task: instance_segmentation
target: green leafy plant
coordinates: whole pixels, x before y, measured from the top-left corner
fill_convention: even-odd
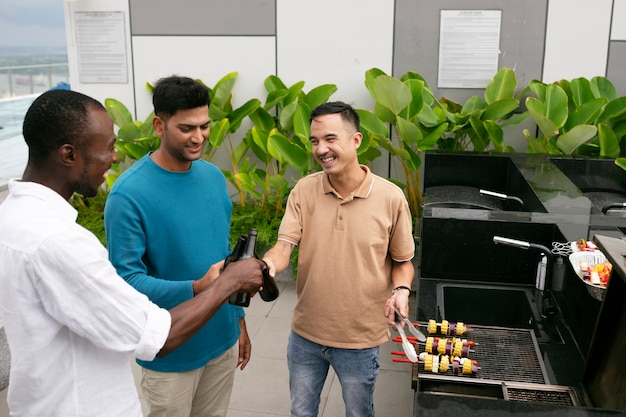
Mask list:
[[[527,129],[523,132],[530,144],[526,152],[573,155],[591,157],[609,157],[616,158],[620,156],[622,139],[626,134],[626,97],[618,97],[613,84],[604,77],[595,77],[590,80],[583,78],[577,78],[571,81],[563,80],[550,84],[546,84],[536,80],[531,82],[527,88],[536,96],[526,98],[526,105],[531,116],[538,126],[541,136],[534,138]]]
[[[483,98],[476,96],[471,98],[463,105],[444,98],[438,101],[426,80],[417,73],[407,72],[399,79],[389,76],[379,69],[373,68],[366,72],[365,85],[375,101],[374,111],[360,110],[363,129],[367,135],[398,160],[402,168],[406,184],[400,184],[405,190],[412,213],[417,217],[421,216],[422,200],[419,175],[421,164],[421,152],[435,148],[447,151],[469,150],[470,146],[476,151],[482,151],[490,147],[499,152],[511,149],[504,144],[503,126],[520,122],[528,115],[524,114],[513,115],[519,106],[519,99],[515,97],[516,80],[513,70],[506,68],[500,70],[486,88]]]
[[[444,97],[441,101],[445,107],[449,127],[437,144],[440,150],[453,152],[470,150],[478,152],[489,150],[497,152],[511,152],[515,150],[505,144],[503,127],[518,124],[528,117],[528,112],[520,110],[520,94],[516,95],[517,81],[514,71],[509,68],[501,68],[487,86],[482,97],[478,96],[472,96],[462,105]]]
[[[313,170],[313,162],[309,140],[309,118],[312,108],[327,101],[337,88],[334,84],[326,84],[315,87],[308,94],[303,91],[304,84],[303,80],[288,87],[277,76],[271,75],[263,83],[268,94],[263,105],[249,116],[254,125],[247,133],[244,141],[263,166],[258,168],[245,160],[247,171],[239,173],[239,179],[246,184],[251,195],[258,200],[262,206],[272,206],[274,215],[282,215],[284,199],[289,192],[290,184],[286,177],[288,168],[293,169],[300,178]]]
[[[106,236],[104,226],[104,209],[108,193],[104,190],[100,189],[97,195],[93,197],[87,198],[77,194],[73,195],[69,202],[78,211],[77,219],[77,223],[89,230],[97,237],[102,244],[106,247]]]
[[[115,145],[120,161],[112,166],[111,171],[107,176],[106,181],[108,187],[110,188],[114,182],[124,170],[135,161],[138,160],[146,154],[157,149],[160,143],[160,138],[155,135],[152,125],[152,121],[154,114],[150,113],[146,119],[142,121],[134,120],[130,112],[126,106],[118,100],[108,97],[105,101],[105,107],[117,128],[117,140]]]

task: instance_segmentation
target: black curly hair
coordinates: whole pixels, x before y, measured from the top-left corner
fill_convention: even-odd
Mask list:
[[[78,92],[67,90],[52,90],[44,93],[35,99],[26,113],[23,124],[23,135],[29,149],[29,164],[38,167],[42,166],[51,153],[55,151],[65,144],[70,144],[80,148],[82,133],[88,126],[89,110],[94,108],[106,111],[103,105],[93,98]]]

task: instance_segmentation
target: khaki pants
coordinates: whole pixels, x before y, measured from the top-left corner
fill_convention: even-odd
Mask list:
[[[184,372],[159,372],[142,368],[142,390],[149,407],[147,417],[225,417],[227,412],[233,385],[235,368],[238,357],[238,342],[235,345],[220,356],[212,360],[204,367],[195,370]]]

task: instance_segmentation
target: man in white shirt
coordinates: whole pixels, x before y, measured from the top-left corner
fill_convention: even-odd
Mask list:
[[[142,413],[130,366],[130,356],[146,360],[165,355],[193,336],[234,292],[256,292],[262,283],[262,262],[254,259],[232,263],[219,275],[223,262],[213,265],[201,279],[211,284],[194,298],[168,311],[158,307],[120,278],[108,260],[107,252],[92,233],[76,224],[77,213],[67,201],[76,192],[86,196],[94,196],[112,163],[118,162],[112,121],[103,106],[94,99],[76,92],[57,90],[44,93],[33,102],[24,119],[24,136],[29,148],[29,159],[22,179],[9,181],[9,195],[0,208],[0,307],[11,352],[11,368],[8,401],[13,416],[98,416],[141,417]]]

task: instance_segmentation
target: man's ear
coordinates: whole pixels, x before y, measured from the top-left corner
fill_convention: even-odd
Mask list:
[[[62,164],[67,165],[72,165],[75,163],[77,156],[77,149],[73,145],[69,144],[63,144],[58,150],[58,154]]]
[[[152,120],[152,124],[154,132],[155,135],[160,137],[163,133],[165,124],[165,120],[158,116],[154,116]]]
[[[357,149],[359,148],[362,142],[363,137],[361,132],[356,132],[353,136],[353,140]]]

